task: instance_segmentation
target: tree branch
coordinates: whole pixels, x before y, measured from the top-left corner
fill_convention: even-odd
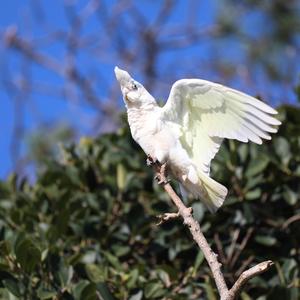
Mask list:
[[[202,251],[207,262],[210,268],[218,290],[221,300],[234,300],[240,293],[244,285],[252,278],[268,270],[274,263],[270,260],[263,262],[243,272],[230,290],[228,289],[221,268],[221,263],[217,260],[217,255],[211,248],[201,230],[200,224],[193,218],[192,209],[185,206],[183,202],[173,189],[166,177],[166,164],[161,165],[156,162],[153,166],[156,174],[156,178],[160,184],[162,184],[164,189],[168,194],[178,210],[178,214],[183,218],[183,223],[188,226],[194,240]]]
[[[239,295],[244,285],[252,278],[268,270],[274,263],[270,260],[268,260],[260,263],[243,272],[230,290],[228,291],[226,300],[228,299],[235,299],[237,295]]]

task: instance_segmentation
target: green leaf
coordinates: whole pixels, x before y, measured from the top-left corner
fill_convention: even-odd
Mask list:
[[[21,293],[20,288],[18,282],[15,278],[11,277],[3,280],[2,281],[3,286],[7,288],[11,293],[17,297],[21,297],[22,294]]]
[[[10,270],[10,266],[8,264],[4,263],[0,263],[0,271],[2,271],[9,272]],[[0,281],[1,279],[2,275],[1,277],[0,275]]]
[[[142,300],[143,296],[143,291],[141,290],[139,291],[135,294],[130,297],[129,300]]]
[[[113,250],[115,254],[117,257],[121,257],[128,254],[130,251],[131,250],[129,246],[114,245],[116,246],[112,248],[114,249]]]
[[[263,154],[260,155],[254,159],[250,160],[250,162],[247,168],[245,175],[246,177],[250,178],[260,173],[266,168],[270,161],[269,157]]]
[[[297,193],[296,193],[291,189],[289,187],[285,186],[284,189],[283,196],[286,202],[290,205],[295,205],[297,202],[299,197]]]
[[[242,292],[241,295],[241,299],[244,300],[252,300],[252,299],[246,292]]]
[[[245,194],[245,198],[248,200],[252,200],[260,198],[260,197],[262,193],[260,188],[256,188],[255,190],[249,191]]]
[[[96,287],[98,292],[99,292],[103,299],[106,300],[115,300],[115,299],[108,288],[106,284],[107,283],[98,283]]]
[[[38,290],[37,294],[39,298],[39,299],[43,300],[56,298],[54,297],[57,296],[57,292],[55,291],[50,291],[45,289],[42,289]]]
[[[119,190],[123,191],[126,185],[126,171],[123,164],[118,164],[117,167],[117,185],[119,189]]]
[[[80,296],[80,300],[95,300],[97,299],[96,290],[96,285],[93,283],[89,283],[91,284],[86,285],[83,289]]]
[[[158,269],[157,272],[159,277],[163,283],[165,287],[167,287],[171,286],[171,282],[170,277],[168,273],[162,269]]]
[[[136,267],[135,269],[131,270],[129,274],[129,279],[127,283],[127,287],[130,289],[134,287],[135,286],[139,276],[139,271]]]
[[[15,245],[15,252],[17,260],[18,261],[25,272],[31,273],[34,269],[41,261],[41,252],[39,249],[31,239],[25,237],[21,234],[18,238]]]
[[[240,158],[243,164],[244,163],[245,163],[249,152],[249,148],[248,144],[241,144],[238,148],[237,150]]]
[[[91,284],[86,280],[82,280],[80,281],[74,286],[73,287],[73,294],[76,300],[80,300],[82,299],[81,296],[83,291],[85,287],[89,286]]]
[[[145,298],[148,299],[161,298],[165,293],[163,286],[161,282],[154,282],[146,284],[144,291],[145,295]]]
[[[298,265],[295,259],[284,259],[283,261],[282,270],[284,275],[287,282],[290,282],[297,278],[299,274]]]
[[[277,240],[276,238],[269,236],[257,235],[255,238],[255,240],[256,242],[265,246],[272,246],[276,244]]]
[[[212,286],[210,278],[206,276],[205,279],[204,287],[206,292],[207,298],[209,300],[217,300],[217,298],[215,294],[214,290]]]
[[[84,266],[88,277],[92,282],[97,283],[102,282],[106,280],[106,276],[105,272],[104,267],[94,264],[88,264]]]
[[[112,266],[113,266],[117,269],[120,270],[122,269],[119,259],[117,257],[106,251],[103,251],[104,256],[105,256]]]
[[[59,271],[57,271],[59,279],[62,286],[67,286],[71,281],[74,274],[74,270],[72,266],[61,265]]]
[[[0,241],[0,252],[1,256],[6,256],[10,254],[11,248],[10,243],[7,241]]]
[[[291,157],[291,153],[290,146],[287,140],[283,137],[277,137],[274,141],[274,148],[276,153],[281,159],[283,163],[283,164],[287,165]]]
[[[193,272],[194,274],[194,276],[203,262],[204,260],[204,255],[202,251],[200,249],[200,252],[199,250],[195,260]]]

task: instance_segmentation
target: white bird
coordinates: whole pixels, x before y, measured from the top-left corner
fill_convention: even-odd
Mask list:
[[[210,163],[217,153],[224,138],[238,140],[242,142],[251,141],[258,144],[262,144],[262,139],[271,140],[269,133],[276,133],[281,122],[270,115],[278,114],[273,108],[251,96],[223,85],[200,79],[182,79],[175,82],[172,86],[168,100],[164,106],[160,107],[152,95],[140,83],[135,80],[125,71],[115,67],[115,74],[120,85],[127,111],[129,125],[133,139],[138,143],[147,155],[161,163],[166,163],[174,177],[180,182],[181,190],[190,192],[193,196],[202,200],[211,212],[215,212],[223,203],[227,194],[227,188],[209,177],[210,173]]]

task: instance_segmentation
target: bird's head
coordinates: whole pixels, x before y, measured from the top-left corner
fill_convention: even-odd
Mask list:
[[[129,73],[117,67],[115,67],[114,72],[115,70],[115,75],[120,85],[120,86],[123,96],[125,103],[128,107],[136,106],[138,107],[143,105],[152,104],[156,104],[155,100],[148,92],[144,87],[144,86],[132,78],[129,74]]]

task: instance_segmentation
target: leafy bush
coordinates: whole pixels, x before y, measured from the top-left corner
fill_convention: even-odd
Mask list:
[[[0,185],[0,250],[1,254],[0,269],[1,299],[106,299],[210,299],[218,298],[212,278],[203,257],[180,220],[173,221],[156,227],[156,215],[174,210],[167,196],[154,181],[152,170],[146,167],[144,154],[132,140],[126,126],[117,133],[102,136],[97,139],[82,138],[79,144],[63,148],[61,160],[49,159],[32,186],[26,180],[13,175]],[[299,203],[300,153],[300,109],[285,106],[280,109],[283,123],[278,134],[271,141],[260,146],[232,142],[223,145],[213,165],[213,176],[229,188],[230,194],[223,207],[214,215],[207,213],[199,201],[191,202],[195,217],[201,222],[203,231],[221,260],[228,284],[232,284],[239,274],[253,263],[268,259],[274,260],[276,266],[264,274],[251,280],[240,297],[245,300],[252,299],[299,299],[300,209]]]

